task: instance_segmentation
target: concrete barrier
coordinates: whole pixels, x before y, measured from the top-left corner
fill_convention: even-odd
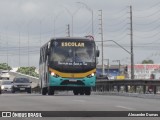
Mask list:
[[[120,96],[133,97],[145,98],[150,99],[160,99],[160,95],[158,94],[147,94],[133,93],[119,92],[92,92],[93,95],[107,95],[116,96]]]

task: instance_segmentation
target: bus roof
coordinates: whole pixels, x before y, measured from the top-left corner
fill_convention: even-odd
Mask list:
[[[54,37],[56,38],[52,38],[42,46],[41,47],[42,49],[45,45],[46,47],[50,41],[51,42],[53,40],[72,40],[76,39],[83,40],[89,40],[89,38],[83,37]],[[95,40],[91,40],[89,41],[93,41]]]
[[[58,38],[54,38],[50,39],[53,40],[66,39],[70,39],[68,40],[77,39],[81,39],[88,40],[88,38],[84,37],[56,37]]]

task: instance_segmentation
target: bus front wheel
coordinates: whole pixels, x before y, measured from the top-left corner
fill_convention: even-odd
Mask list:
[[[85,89],[85,95],[90,95],[91,93],[91,88],[89,87]]]
[[[54,88],[52,87],[48,87],[48,95],[54,95]]]
[[[74,90],[73,91],[74,95],[78,95],[78,90],[76,89]]]
[[[46,88],[42,88],[42,95],[46,95],[47,93],[47,88],[45,87]]]

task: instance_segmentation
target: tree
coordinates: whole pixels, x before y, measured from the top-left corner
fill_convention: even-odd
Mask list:
[[[12,68],[6,63],[0,63],[0,69],[5,70],[11,70]]]
[[[152,60],[144,60],[143,59],[142,64],[154,64],[154,61]]]
[[[35,71],[36,67],[32,66],[34,67],[21,67],[16,71],[21,73],[24,74],[29,75],[35,77],[39,77],[39,76]]]

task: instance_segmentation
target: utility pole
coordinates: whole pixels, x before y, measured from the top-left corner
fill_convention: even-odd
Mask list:
[[[103,27],[102,14],[102,10],[98,10],[100,11],[100,16],[99,14],[100,18],[99,21],[100,19],[100,25],[99,23],[100,27],[101,41],[101,43],[102,47],[101,45],[102,51],[102,75],[104,75],[104,65],[103,60],[104,62],[103,55]]]
[[[7,51],[7,69],[9,72],[8,65],[9,64],[8,61],[9,61],[8,58],[9,57],[8,54],[8,46],[9,48],[8,43],[8,27],[7,25],[6,32],[6,42],[7,46],[6,44],[7,48],[6,47]]]
[[[107,59],[107,75],[109,79],[109,59]]]
[[[109,59],[105,59],[103,60],[107,60],[107,75],[109,78]]]
[[[30,43],[29,38],[30,40],[29,35],[30,35],[29,32],[29,24],[28,27],[28,68],[30,68],[30,64],[29,57],[30,59],[29,47],[29,41]],[[28,71],[29,76],[30,75],[30,71]]]
[[[9,68],[8,65],[9,63],[8,60],[9,62],[8,57],[8,46],[9,48],[8,43],[8,33],[7,36],[7,69],[9,72]]]
[[[20,29],[19,31],[19,68],[20,66]]]
[[[130,41],[131,45],[131,79],[134,79],[134,60],[133,47],[133,31],[132,22],[133,24],[132,19],[132,6],[130,6],[130,37],[131,43]]]
[[[40,47],[41,49],[41,45],[42,33],[42,20],[40,20]]]
[[[67,28],[67,34],[69,38],[70,36],[70,25],[68,23]]]

